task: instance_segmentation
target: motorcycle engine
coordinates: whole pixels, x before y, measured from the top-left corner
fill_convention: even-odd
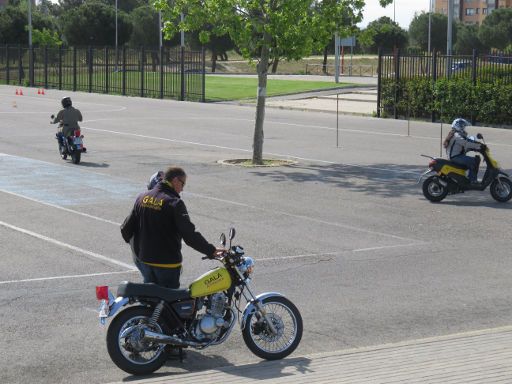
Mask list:
[[[197,326],[195,328],[195,337],[200,340],[207,338],[209,339],[213,338],[218,330],[225,326],[225,322],[223,318],[224,314],[225,305],[227,297],[224,293],[216,293],[208,297],[206,312],[203,314],[198,316]]]

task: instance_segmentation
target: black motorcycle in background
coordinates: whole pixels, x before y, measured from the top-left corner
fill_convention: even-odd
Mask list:
[[[74,164],[79,164],[81,159],[81,154],[87,151],[83,144],[83,136],[80,129],[75,130],[73,135],[66,138],[60,133],[56,133],[56,138],[58,142],[59,149],[59,153],[62,159],[66,160],[69,155]],[[51,115],[52,122],[54,118],[54,115]],[[59,126],[62,127],[62,121]]]

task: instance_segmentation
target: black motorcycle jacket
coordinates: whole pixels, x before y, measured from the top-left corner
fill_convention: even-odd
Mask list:
[[[195,230],[195,225],[191,222],[185,205],[177,192],[164,181],[159,183],[151,190],[139,194],[130,214],[121,226],[121,231],[124,241],[129,242],[134,235],[134,247],[138,258],[143,262],[150,265],[170,268],[180,266],[182,261],[181,246],[183,239],[187,245],[199,252],[208,256],[212,256],[216,249],[214,245],[210,244],[199,232]]]

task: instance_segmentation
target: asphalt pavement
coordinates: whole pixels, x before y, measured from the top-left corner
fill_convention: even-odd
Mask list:
[[[310,383],[382,384],[417,383],[425,384],[512,383],[512,326],[476,331],[375,346],[298,356],[292,355],[281,361],[263,361],[251,364],[221,366],[215,369],[177,374],[170,377],[161,377],[137,380],[137,383],[151,384],[236,383],[251,383],[255,382],[291,384]],[[292,110],[334,112],[365,116],[374,113],[376,104],[376,94],[375,79],[370,78],[342,79],[348,82],[359,82],[363,87],[355,87],[344,90],[330,90],[318,92],[269,98],[266,106]],[[316,78],[301,76],[301,80]],[[182,364],[187,364],[186,358]]]
[[[439,154],[439,126],[426,122],[408,122],[372,118],[362,108],[371,103],[373,84],[362,84],[342,96],[353,100],[355,111],[341,110],[339,148],[336,143],[333,101],[339,94],[298,95],[282,99],[292,105],[272,105],[266,113],[265,155],[299,161],[293,167],[244,169],[218,165],[218,159],[246,157],[251,151],[254,109],[237,106],[179,102],[79,93],[71,95],[86,117],[83,126],[88,151],[79,167],[59,159],[54,140],[54,128],[46,122],[65,92],[53,90],[42,96],[33,89],[24,88],[25,96],[15,96],[15,87],[0,86],[0,206],[1,277],[0,316],[3,325],[0,344],[2,383],[96,383],[125,382],[184,383],[192,382],[361,383],[512,383],[512,332],[509,227],[511,203],[496,204],[487,192],[452,196],[440,205],[425,201],[415,180],[428,162],[418,154]],[[170,362],[149,378],[136,378],[123,373],[111,362],[105,349],[104,328],[98,327],[94,285],[114,286],[122,280],[136,280],[129,250],[120,237],[118,228],[150,175],[169,163],[183,164],[191,176],[184,197],[195,222],[208,239],[215,239],[228,225],[235,224],[241,244],[257,260],[256,291],[274,291],[285,293],[301,310],[305,326],[302,342],[294,353],[282,361],[264,362],[249,353],[237,331],[225,344],[204,351],[189,350],[184,363]],[[508,130],[481,128],[489,145],[506,170],[510,171],[512,136]],[[190,250],[184,250],[187,263],[181,282],[190,281],[209,266]],[[314,100],[329,113],[308,113],[319,109],[298,104]]]

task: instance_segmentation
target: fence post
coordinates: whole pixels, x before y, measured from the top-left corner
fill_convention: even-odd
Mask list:
[[[143,97],[144,97],[144,75],[145,49],[143,45],[141,49],[140,69],[140,78],[141,76],[140,85],[140,96]]]
[[[163,99],[164,85],[164,68],[163,64],[164,60],[164,48],[162,44],[160,47],[160,99]]]
[[[380,118],[381,116],[381,107],[380,109],[381,103],[382,82],[382,49],[380,46],[378,49],[378,59],[377,74],[378,78],[377,89],[377,117]]]
[[[73,48],[73,91],[76,92],[77,88],[77,49],[75,45]]]
[[[205,78],[206,74],[205,55],[205,50],[203,45],[202,50],[202,97],[201,101],[204,102],[205,102]]]
[[[61,90],[62,88],[62,53],[63,51],[62,44],[59,48],[59,52],[58,71],[58,89]]]
[[[93,73],[93,50],[92,46],[89,46],[88,51],[89,61],[88,72],[89,78],[88,85],[88,89],[89,93],[92,93],[92,89]]]
[[[122,54],[123,58],[122,67],[122,95],[125,96],[126,96],[126,46],[123,46]]]
[[[437,51],[433,49],[432,54],[432,102],[431,121],[435,123],[436,117],[436,116],[434,104],[434,90],[437,79]]]
[[[9,51],[10,53],[9,47],[10,46],[6,45],[6,84],[9,85],[10,83],[10,60]]]
[[[400,49],[396,49],[395,56],[395,76],[394,103],[394,118],[398,120],[398,110],[397,105],[399,97],[399,93],[400,71]]]
[[[184,55],[185,49],[182,45],[180,48],[180,70],[181,74],[180,83],[181,83],[180,98],[181,101],[184,101],[185,97],[185,68]]]
[[[29,48],[29,86],[32,87],[34,86],[34,47],[31,45]]]
[[[48,89],[48,47],[46,44],[44,52],[44,88],[47,89]]]
[[[22,49],[20,44],[18,47],[18,85],[21,85],[22,83],[22,79],[24,76],[23,72],[22,57]]]
[[[105,49],[105,60],[104,58],[105,64],[105,93],[109,94],[109,58],[108,54],[109,54],[108,50],[108,46],[106,46]]]

